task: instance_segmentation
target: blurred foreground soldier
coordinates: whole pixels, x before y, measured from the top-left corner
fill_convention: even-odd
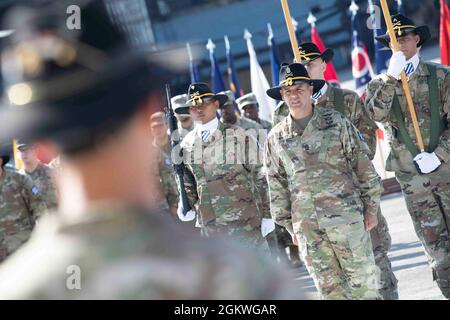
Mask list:
[[[161,107],[161,84],[170,73],[124,46],[124,38],[109,22],[103,2],[93,1],[86,5],[80,5],[83,22],[81,31],[69,32],[65,29],[66,6],[57,1],[50,7],[27,12],[35,17],[30,25],[15,25],[15,42],[6,49],[20,64],[20,56],[16,55],[21,45],[35,53],[42,63],[38,73],[33,73],[30,86],[43,91],[34,92],[23,108],[11,108],[8,113],[2,115],[12,126],[0,127],[0,135],[19,134],[20,138],[55,141],[64,156],[61,173],[61,199],[57,215],[47,215],[39,225],[32,239],[22,250],[5,262],[0,269],[0,299],[24,298],[57,299],[218,299],[268,299],[289,297],[291,291],[285,292],[286,279],[263,258],[232,243],[213,239],[206,242],[176,225],[162,212],[154,209],[157,204],[154,194],[159,183],[157,179],[149,180],[152,158],[156,152],[148,143],[153,138],[148,127],[148,118]],[[71,56],[63,56],[56,48],[65,48]],[[26,27],[27,41],[23,40],[21,27]],[[49,41],[56,43],[61,47],[49,46]],[[11,20],[20,23],[16,16]],[[37,27],[29,34],[31,26]],[[47,14],[38,17],[37,12]],[[61,57],[66,63],[58,63]],[[57,91],[54,85],[61,85]]]
[[[270,122],[259,118],[259,106],[256,97],[253,93],[249,93],[235,100],[237,104],[241,113],[246,118],[256,122],[261,125],[263,129],[270,130],[272,126]]]
[[[24,166],[24,167],[21,173],[27,176],[32,180],[39,190],[42,198],[45,202],[48,209],[54,209],[57,205],[57,197],[53,173],[50,167],[40,162],[37,156],[35,145],[23,141],[18,143],[17,147]]]
[[[178,95],[171,98],[171,102],[174,110],[175,116],[178,121],[178,127],[180,132],[179,135],[179,141],[181,141],[188,133],[194,129],[195,124],[192,118],[189,113],[189,108],[186,103],[187,103],[188,98],[187,94],[181,94],[183,95]]]
[[[433,278],[437,283],[446,299],[450,298],[450,134],[448,123],[450,118],[450,69],[442,65],[426,62],[419,56],[419,48],[431,37],[427,26],[416,27],[413,21],[401,15],[391,16],[400,51],[393,54],[387,73],[370,82],[366,90],[366,104],[368,112],[374,120],[383,123],[391,136],[390,143],[391,151],[386,163],[386,171],[394,171],[401,188],[417,234],[424,247],[433,271]],[[399,78],[402,70],[406,72],[413,102],[426,150],[422,152],[418,149],[416,137],[402,84]],[[387,34],[376,39],[389,48],[391,40]]]
[[[162,207],[170,210],[170,211],[175,219],[177,215],[177,208],[179,200],[176,180],[171,160],[171,156],[170,139],[167,133],[167,126],[165,120],[165,116],[164,112],[155,112],[150,118],[150,125],[153,137],[153,148],[158,151],[155,158],[159,173],[157,178],[160,180],[163,202]]]
[[[231,90],[229,90],[220,93],[228,98],[220,105],[221,119],[224,124],[233,125],[237,126],[246,130],[251,129],[255,130],[255,133],[258,134],[260,130],[264,128],[258,123],[250,119],[242,117],[238,117],[236,113],[236,104],[234,94]]]
[[[194,83],[189,86],[189,97],[190,113],[195,121],[199,123],[193,131],[188,134],[181,144],[186,167],[185,183],[190,204],[198,212],[197,223],[202,229],[202,235],[209,236],[215,233],[227,234],[253,247],[268,248],[264,238],[274,227],[270,214],[267,193],[267,184],[263,173],[262,159],[258,143],[253,135],[247,135],[243,128],[218,121],[216,113],[220,105],[224,105],[228,98],[223,94],[214,94],[205,83]]]
[[[0,243],[3,242],[3,250],[0,245],[0,258],[4,258],[14,252],[24,243],[28,240],[37,220],[47,209],[46,205],[41,196],[40,191],[36,186],[31,179],[11,169],[5,168],[5,164],[9,162],[9,151],[4,144],[0,149],[1,154],[0,173]]]
[[[340,113],[330,108],[313,107],[311,96],[319,91],[325,81],[311,79],[303,65],[295,63],[282,67],[280,74],[281,85],[268,90],[267,94],[272,98],[283,101],[288,105],[290,114],[270,131],[266,147],[266,167],[270,193],[270,208],[274,220],[289,231],[298,242],[300,246],[302,257],[322,297],[326,299],[378,299],[379,270],[375,263],[370,236],[368,231],[376,225],[378,205],[382,191],[380,180],[368,156],[369,151],[358,130]]]

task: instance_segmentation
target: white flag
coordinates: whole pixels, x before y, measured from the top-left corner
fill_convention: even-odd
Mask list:
[[[252,91],[255,95],[259,105],[259,117],[264,120],[272,122],[272,114],[276,106],[276,101],[267,96],[266,92],[270,87],[267,78],[266,78],[262,69],[258,62],[256,54],[251,40],[252,36],[248,30],[245,30],[244,37],[247,41],[247,45],[250,59],[250,65],[251,87]]]

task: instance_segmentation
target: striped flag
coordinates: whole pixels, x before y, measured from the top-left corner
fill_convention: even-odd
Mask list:
[[[377,20],[375,9],[374,5],[372,0],[369,0],[369,4],[370,18],[372,23],[373,29],[374,40],[375,44],[374,45],[374,53],[376,64],[376,70],[377,74],[385,73],[388,69],[389,61],[392,55],[392,50],[381,50],[385,47],[381,43],[375,40],[375,37],[385,34],[385,32],[380,24],[380,19]]]
[[[365,87],[370,81],[373,77],[373,71],[369,57],[365,46],[363,43],[358,31],[357,18],[358,10],[359,8],[353,0],[350,9],[352,13],[352,44],[353,48],[352,53],[352,71],[355,82],[355,90],[361,97],[364,93]]]

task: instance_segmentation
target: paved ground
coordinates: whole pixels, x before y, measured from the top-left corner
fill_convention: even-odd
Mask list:
[[[401,300],[440,300],[444,299],[437,286],[432,280],[431,268],[428,266],[426,257],[423,249],[414,231],[413,226],[405,205],[402,195],[400,193],[383,197],[381,205],[383,213],[387,220],[392,240],[392,247],[389,254],[393,267],[394,272],[399,282],[399,295]],[[315,293],[314,296],[318,297],[313,281],[309,276],[305,267],[295,271],[295,275],[303,289],[308,292]]]

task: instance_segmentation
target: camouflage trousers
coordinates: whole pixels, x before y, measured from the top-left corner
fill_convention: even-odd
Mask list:
[[[437,172],[425,175],[417,175],[396,173],[396,177],[400,184],[417,236],[421,241],[427,255],[433,274],[433,278],[437,283],[443,295],[450,300],[450,165],[444,163]]]
[[[377,214],[378,222],[377,226],[370,231],[372,246],[376,265],[380,268],[380,288],[379,292],[383,299],[384,300],[398,300],[398,295],[397,280],[392,269],[391,263],[388,257],[388,252],[391,246],[391,239],[386,220],[381,212],[381,208],[379,206]]]
[[[319,229],[316,221],[309,220],[301,224],[300,232],[296,232],[299,239],[300,251],[309,273],[312,277],[319,292],[323,299],[351,299],[355,300],[368,299],[381,299],[379,292],[380,271],[375,262],[369,233],[364,229],[364,225],[362,221],[351,224]]]

